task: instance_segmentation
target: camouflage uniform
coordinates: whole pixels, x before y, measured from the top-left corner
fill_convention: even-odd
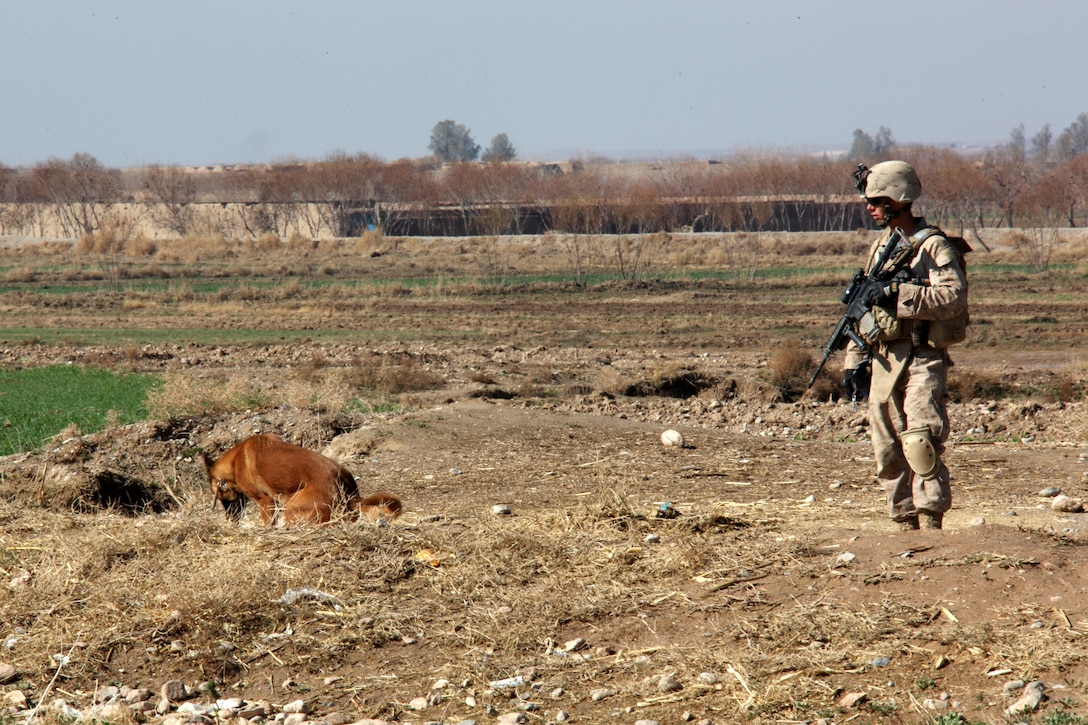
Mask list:
[[[869,424],[876,462],[876,476],[885,491],[891,517],[894,521],[907,522],[917,519],[919,510],[940,515],[950,508],[952,499],[947,466],[941,461],[935,478],[925,481],[908,466],[899,436],[905,430],[924,426],[928,429],[937,458],[941,459],[949,433],[947,406],[947,372],[952,363],[946,349],[936,349],[927,341],[934,337],[930,329],[955,318],[964,319],[967,305],[967,285],[962,256],[945,237],[938,233],[926,237],[915,254],[910,267],[912,281],[900,284],[894,316],[900,321],[899,333],[872,346],[872,374],[869,402]],[[845,368],[857,367],[865,353],[852,343],[847,350]],[[887,229],[871,247],[868,266],[873,264],[892,233]],[[924,219],[918,219],[917,230],[927,227]]]

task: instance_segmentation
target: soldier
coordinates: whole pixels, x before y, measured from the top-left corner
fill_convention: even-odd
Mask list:
[[[960,238],[950,241],[947,235],[912,213],[912,204],[921,194],[921,184],[913,167],[902,161],[886,161],[868,169],[860,165],[854,176],[868,213],[884,232],[872,245],[867,263],[871,267],[896,227],[908,237],[914,250],[909,266],[888,284],[872,290],[866,302],[873,318],[862,335],[869,344],[868,351],[851,342],[847,349],[843,387],[853,394],[872,368],[869,392],[869,424],[876,462],[876,476],[885,491],[891,517],[903,529],[942,529],[943,514],[951,507],[952,498],[948,468],[942,458],[949,433],[947,406],[947,374],[952,362],[946,347],[965,338],[967,319],[967,286],[963,254],[970,250]]]

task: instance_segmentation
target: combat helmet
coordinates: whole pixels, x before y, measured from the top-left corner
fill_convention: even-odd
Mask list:
[[[861,195],[866,198],[888,198],[898,202],[914,202],[921,194],[922,188],[918,175],[912,166],[903,161],[892,160],[879,163],[869,169],[861,165],[855,173],[856,185]]]

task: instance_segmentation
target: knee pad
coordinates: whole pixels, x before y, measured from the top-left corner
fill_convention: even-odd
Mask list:
[[[902,445],[904,456],[911,469],[925,480],[931,480],[937,477],[940,461],[931,439],[929,427],[919,427],[906,430],[900,434],[900,440]]]

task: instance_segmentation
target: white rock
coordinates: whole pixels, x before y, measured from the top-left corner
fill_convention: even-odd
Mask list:
[[[1045,688],[1044,684],[1039,681],[1034,681],[1026,686],[1024,695],[1006,709],[1004,713],[1006,717],[1012,717],[1034,711],[1043,699]]]
[[[667,429],[661,435],[661,440],[662,444],[668,447],[683,447],[685,444],[685,440],[683,436],[679,431],[672,429]]]
[[[510,506],[506,504],[496,504],[491,507],[491,513],[494,515],[510,515],[512,511]]]
[[[1052,510],[1061,512],[1074,513],[1079,512],[1083,510],[1083,504],[1080,500],[1072,498],[1066,495],[1058,495],[1053,500],[1051,504]]]
[[[14,690],[4,694],[3,703],[9,707],[18,710],[23,710],[27,708],[28,702],[27,698],[24,692],[20,690]]]

